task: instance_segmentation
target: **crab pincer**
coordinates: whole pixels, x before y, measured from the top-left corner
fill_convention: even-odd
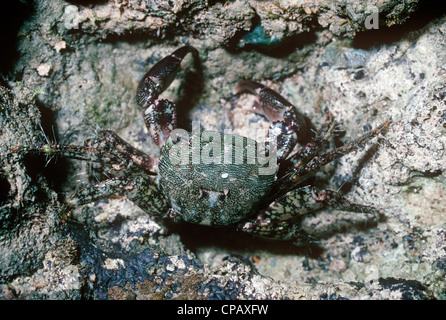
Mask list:
[[[164,99],[159,100],[158,98],[161,93],[168,88],[174,79],[181,66],[181,62],[188,53],[192,53],[197,56],[197,50],[193,47],[189,46],[185,46],[178,49],[155,64],[144,76],[140,82],[137,89],[137,103],[142,109],[145,123],[154,142],[160,147],[164,145],[172,130],[176,128],[176,107],[174,103],[168,100]]]
[[[268,140],[276,143],[277,149],[277,156],[278,160],[283,160],[288,156],[295,146],[300,136],[307,132],[306,122],[302,114],[298,112],[294,106],[282,96],[275,91],[259,83],[252,81],[245,81],[238,84],[234,93],[239,94],[243,92],[248,92],[255,95],[257,99],[252,107],[252,111],[266,117],[271,123],[267,136]]]

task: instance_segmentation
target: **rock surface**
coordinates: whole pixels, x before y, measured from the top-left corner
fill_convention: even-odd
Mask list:
[[[446,292],[446,72],[445,68],[446,16],[444,8],[426,12],[426,3],[394,1],[255,1],[88,1],[36,0],[34,10],[19,29],[17,41],[18,58],[4,73],[0,88],[0,225],[0,297],[7,299],[412,299],[444,299]],[[187,58],[180,73],[163,96],[175,101],[180,109],[180,126],[187,128],[192,120],[199,120],[204,129],[234,128],[235,132],[248,135],[267,124],[261,117],[243,111],[252,100],[246,96],[235,98],[231,93],[237,82],[247,79],[259,81],[280,92],[318,127],[324,109],[329,107],[339,125],[339,132],[333,144],[338,146],[389,119],[393,122],[383,137],[346,156],[317,176],[315,183],[329,189],[343,191],[351,201],[377,207],[386,218],[377,224],[365,224],[362,216],[327,210],[315,213],[304,220],[303,227],[317,236],[320,241],[310,248],[297,248],[288,243],[265,241],[227,230],[212,230],[155,220],[124,198],[89,204],[75,209],[70,224],[61,222],[56,214],[68,195],[81,186],[99,180],[98,169],[82,162],[64,159],[47,159],[41,155],[19,155],[11,151],[18,145],[45,144],[46,140],[81,144],[102,129],[112,129],[129,142],[151,155],[160,153],[154,143],[146,138],[144,124],[135,100],[137,82],[154,62],[185,43],[195,46],[199,50],[201,68],[193,68],[192,58]],[[366,20],[374,13],[379,13],[379,30],[366,30]]]

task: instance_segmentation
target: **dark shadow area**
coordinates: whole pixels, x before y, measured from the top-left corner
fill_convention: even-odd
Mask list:
[[[144,30],[128,30],[120,34],[113,34],[115,33],[108,34],[103,38],[97,40],[98,42],[107,43],[113,43],[124,42],[130,44],[145,43],[149,43],[153,46],[170,44],[174,45],[177,43],[171,34],[164,34],[162,39],[154,39],[154,34],[147,32]],[[68,32],[71,34],[77,34],[81,31],[72,29]]]
[[[373,29],[361,32],[357,34],[353,42],[353,47],[359,49],[364,49],[368,50],[374,47],[378,47],[382,45],[389,45],[392,43],[399,41],[410,34],[408,33],[419,31],[435,19],[439,18],[446,14],[446,1],[439,1],[435,2],[424,0],[419,3],[419,9],[410,16],[403,24],[395,25],[388,27],[381,25],[380,24],[379,29]],[[380,14],[380,22],[384,20],[383,16],[387,13],[385,12]]]
[[[8,196],[11,189],[11,185],[10,184],[6,178],[0,176],[0,207],[4,202],[8,201],[9,197]]]
[[[104,4],[110,1],[106,0],[65,0],[68,2],[77,5],[85,6],[89,6],[101,4]]]
[[[338,234],[348,233],[356,231],[364,231],[378,227],[378,223],[384,223],[387,218],[383,215],[376,217],[363,217],[350,220],[345,218],[337,220],[325,230],[313,233],[310,237],[310,244],[299,246],[294,245],[292,241],[273,240],[256,237],[244,232],[237,231],[235,227],[210,227],[191,224],[183,222],[176,223],[165,219],[164,224],[168,227],[169,231],[180,235],[182,243],[193,252],[209,248],[218,248],[227,252],[244,253],[253,253],[257,250],[264,250],[279,255],[296,255],[307,256],[313,259],[318,259],[324,251],[324,248],[319,245],[320,240],[326,240]],[[317,211],[310,215],[318,215]],[[331,213],[336,215],[336,212]]]
[[[15,62],[19,57],[17,50],[17,38],[18,32],[23,22],[29,18],[33,14],[34,10],[33,0],[25,0],[21,1],[15,0],[13,1],[7,1],[3,3],[0,12],[0,41],[1,45],[0,74],[6,75],[11,72]]]
[[[230,3],[235,1],[233,0],[208,0],[207,3],[209,7],[213,7],[214,6],[218,3],[222,4],[223,6],[226,3]]]
[[[290,241],[271,240],[252,236],[250,234],[239,231],[234,227],[211,227],[192,224],[184,222],[174,222],[170,220],[166,220],[162,222],[168,227],[169,231],[180,235],[182,243],[195,254],[199,249],[203,250],[207,248],[219,248],[229,253],[249,253],[258,250],[265,250],[280,255],[304,255],[312,258],[316,258],[324,251],[316,243],[305,246],[296,246]]]

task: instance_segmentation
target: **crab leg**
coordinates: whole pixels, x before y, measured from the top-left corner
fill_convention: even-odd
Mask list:
[[[238,84],[234,92],[238,94],[246,91],[257,96],[257,98],[253,106],[251,111],[255,112],[264,116],[271,122],[267,136],[269,140],[275,142],[277,146],[277,156],[279,161],[286,158],[295,146],[300,136],[306,133],[306,123],[304,117],[298,112],[294,106],[283,97],[272,89],[268,88],[263,85],[253,81],[245,81]]]
[[[388,126],[390,122],[386,121],[373,130],[368,131],[367,133],[360,137],[338,148],[331,152],[329,152],[320,156],[315,156],[304,164],[298,167],[295,167],[295,171],[290,179],[290,187],[294,186],[304,181],[318,171],[325,165],[335,160],[340,158],[345,155],[356,150],[362,146],[368,141],[379,134]]]
[[[101,182],[97,184],[81,189],[74,193],[61,209],[59,214],[63,220],[66,219],[73,209],[78,206],[116,195],[121,196],[125,195],[133,202],[146,212],[156,215],[161,215],[167,212],[168,206],[164,198],[158,191],[154,177],[149,176],[145,178],[140,177],[134,178],[115,177]]]
[[[135,179],[133,183],[134,187],[128,191],[127,195],[128,199],[134,203],[143,210],[149,214],[158,216],[167,214],[169,210],[169,206],[163,195],[160,192],[157,186],[156,178],[151,176],[143,178],[140,176]]]
[[[273,199],[274,199],[290,190],[290,183],[295,177],[295,171],[309,162],[317,155],[323,144],[327,142],[327,139],[331,136],[334,126],[334,119],[332,114],[327,110],[325,110],[325,120],[313,139],[304,146],[303,146],[294,154],[287,159],[289,165],[284,168],[279,179],[275,182],[275,186],[273,189],[279,190],[279,193],[274,194]]]
[[[261,211],[255,218],[238,226],[240,230],[257,235],[261,237],[284,240],[289,240],[299,238],[300,241],[306,237],[304,232],[299,228],[296,229],[296,219],[308,213],[328,207],[345,211],[371,214],[374,218],[379,217],[379,213],[375,208],[352,203],[335,191],[327,190],[321,190],[311,186],[305,186],[287,193],[271,203],[266,209]]]
[[[128,167],[131,164],[136,165],[140,169],[150,174],[157,173],[158,169],[158,159],[150,156],[132,146],[120,137],[114,132],[110,130],[102,131],[101,137],[93,141],[87,140],[86,144],[107,152],[110,154],[114,154],[121,160],[120,165]]]
[[[100,132],[99,138],[86,140],[84,146],[72,145],[47,144],[43,145],[27,145],[13,148],[12,151],[22,153],[37,152],[49,155],[61,155],[69,158],[101,163],[111,166],[112,170],[117,172],[133,164],[137,166],[148,174],[153,174],[157,172],[158,159],[148,156],[141,151],[133,147],[121,138],[114,132],[110,130]]]
[[[137,89],[137,101],[143,112],[145,123],[154,142],[160,147],[164,145],[172,130],[176,128],[176,107],[174,103],[166,99],[158,100],[158,96],[167,89],[174,79],[180,67],[182,59],[190,52],[196,54],[196,49],[190,46],[185,46],[178,49],[155,64],[144,76],[140,82]]]
[[[297,168],[305,164],[309,161],[315,156],[316,156],[318,151],[331,135],[334,127],[333,123],[334,119],[332,114],[326,110],[325,113],[325,120],[321,127],[316,134],[316,135],[311,141],[301,148],[293,155],[289,159],[291,165],[288,170],[293,172]]]

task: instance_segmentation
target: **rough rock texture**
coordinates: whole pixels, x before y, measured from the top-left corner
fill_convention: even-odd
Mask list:
[[[0,88],[0,285],[0,298],[9,299],[304,299],[444,299],[446,292],[446,81],[445,62],[446,18],[444,7],[426,13],[429,4],[405,1],[226,1],[37,1],[33,12],[19,29],[17,41],[18,59],[4,71]],[[338,146],[389,119],[393,121],[385,135],[328,167],[313,182],[325,188],[343,191],[351,201],[378,207],[386,218],[377,224],[370,224],[362,216],[327,210],[308,216],[302,225],[321,240],[309,248],[297,248],[288,243],[258,240],[234,231],[208,229],[155,220],[124,198],[102,201],[75,208],[71,223],[62,223],[56,214],[68,195],[81,186],[101,178],[97,167],[77,161],[62,159],[47,159],[41,155],[20,155],[12,151],[16,145],[43,144],[46,140],[81,144],[102,129],[113,129],[126,140],[151,155],[160,153],[154,143],[145,137],[143,121],[135,101],[137,82],[153,63],[183,44],[195,45],[200,55],[199,68],[194,68],[191,57],[185,60],[183,70],[163,96],[176,101],[180,110],[180,126],[187,128],[192,120],[199,120],[202,127],[208,129],[234,128],[235,132],[248,135],[268,125],[261,117],[244,111],[253,100],[248,96],[234,97],[231,91],[239,80],[250,79],[260,81],[278,91],[296,105],[317,128],[322,118],[322,109],[329,107],[340,127],[333,145]],[[366,30],[366,19],[379,12],[379,30]]]

